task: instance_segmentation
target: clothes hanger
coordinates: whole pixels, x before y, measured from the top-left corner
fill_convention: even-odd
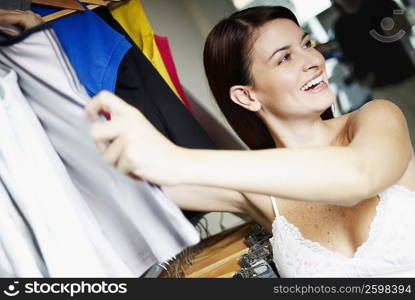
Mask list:
[[[123,2],[119,0],[116,1],[112,0],[113,1],[109,0],[81,0],[79,1],[86,4],[103,5],[105,6],[109,4],[107,3],[114,2]]]
[[[85,10],[83,6],[76,0],[32,0],[32,4],[37,4],[66,9],[71,9],[80,11],[84,11]]]
[[[120,3],[124,0],[81,0],[79,1],[85,4],[86,4],[87,8],[91,10],[101,6],[107,6],[111,3]],[[42,18],[44,22],[48,22],[64,17],[64,16],[69,15],[77,11],[78,10],[72,9],[65,9],[61,10],[43,17]],[[34,0],[37,1],[43,1],[41,0]],[[35,3],[34,1],[31,2]],[[55,1],[57,0],[52,0]]]

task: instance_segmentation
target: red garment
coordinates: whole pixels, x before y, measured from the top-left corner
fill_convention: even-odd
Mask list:
[[[165,66],[174,85],[179,95],[183,101],[183,103],[187,109],[192,110],[188,100],[182,86],[179,78],[177,72],[173,58],[171,52],[169,44],[167,37],[159,36],[155,34],[154,37],[158,48]]]

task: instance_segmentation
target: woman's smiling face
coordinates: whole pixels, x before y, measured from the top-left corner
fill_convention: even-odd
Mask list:
[[[250,74],[253,81],[251,88],[252,95],[260,102],[263,109],[282,119],[307,117],[312,113],[322,113],[334,102],[334,95],[328,86],[328,80],[325,68],[325,62],[323,56],[311,46],[311,42],[307,34],[297,25],[289,19],[276,19],[266,23],[260,27],[254,36],[250,57]]]

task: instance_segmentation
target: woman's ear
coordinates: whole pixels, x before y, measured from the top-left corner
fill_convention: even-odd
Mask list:
[[[230,93],[230,97],[233,102],[251,111],[256,112],[260,110],[262,106],[260,102],[257,99],[254,93],[246,86],[238,85],[236,85],[231,87],[229,93]]]

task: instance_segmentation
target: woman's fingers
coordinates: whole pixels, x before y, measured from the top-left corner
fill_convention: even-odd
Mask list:
[[[91,130],[91,134],[95,142],[107,142],[111,141],[117,137],[124,131],[123,127],[124,127],[122,123],[117,121],[104,121],[100,122],[97,122],[93,124]]]
[[[115,167],[116,168],[126,145],[125,144],[125,138],[124,140],[122,136],[120,136],[113,141],[102,154],[102,157],[105,162]]]
[[[142,177],[135,175],[135,174],[130,172],[129,174],[128,172],[128,176],[133,179],[135,180],[142,181],[143,181]]]
[[[31,16],[35,16],[37,18],[41,20],[42,18],[40,15],[32,11],[28,10],[24,11],[25,10],[12,10],[0,9],[0,15],[14,14],[15,15]]]
[[[178,180],[173,167],[166,170],[166,165],[173,164],[173,160],[178,158],[174,153],[178,153],[180,150],[164,137],[139,111],[116,96],[108,92],[101,92],[91,100],[86,109],[88,116],[93,120],[97,120],[101,111],[105,111],[111,114],[111,121],[96,122],[91,129],[91,133],[95,143],[104,160],[113,166],[120,172],[132,178],[141,178],[155,183],[176,184]]]
[[[37,26],[43,22],[42,18],[37,14],[34,13],[30,11],[8,10],[0,10],[0,24],[5,25],[15,25],[23,29],[24,30]]]
[[[99,152],[103,154],[114,140],[121,135],[124,130],[122,124],[116,121],[108,121],[106,122],[98,122],[92,125],[91,131],[91,135],[94,141]]]
[[[88,116],[91,120],[96,121],[99,117],[101,111],[105,111],[111,114],[114,108],[113,109],[113,104],[111,104],[111,100],[106,99],[112,96],[111,95],[110,93],[106,91],[102,91],[93,97],[86,107],[86,111]]]
[[[136,169],[138,169],[138,166],[134,166],[134,164],[130,156],[129,156],[127,151],[123,151],[123,152],[116,166],[117,170],[123,174],[127,175],[131,173]],[[138,152],[136,155],[140,155]]]
[[[88,116],[91,120],[97,120],[102,111],[108,112],[112,116],[119,115],[127,112],[132,108],[121,99],[115,95],[107,91],[102,91],[92,98],[86,107],[86,111]]]

